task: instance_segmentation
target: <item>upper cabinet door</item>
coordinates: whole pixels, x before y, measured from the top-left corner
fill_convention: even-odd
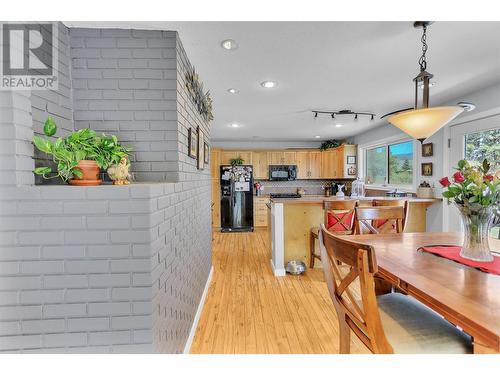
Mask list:
[[[266,152],[252,152],[252,163],[254,170],[254,179],[268,179],[269,166],[268,159],[268,153]]]
[[[283,151],[283,164],[286,165],[295,165],[296,163],[296,152],[285,151],[284,153]]]
[[[243,159],[243,164],[246,165],[252,165],[252,153],[253,152],[249,151],[229,150],[227,151],[222,151],[221,154],[221,162],[220,160],[221,165],[229,165],[232,159],[240,157]]]
[[[334,178],[334,170],[335,166],[336,154],[335,150],[327,150],[321,152],[321,172],[320,177],[323,178]]]
[[[278,152],[274,151],[268,153],[268,160],[270,165],[279,165],[283,164],[284,158],[283,152]]]
[[[299,179],[306,179],[310,178],[309,157],[309,152],[307,151],[300,151],[296,153],[297,177]]]
[[[308,156],[309,168],[309,178],[315,179],[320,178],[321,174],[321,152],[319,151],[310,151]]]

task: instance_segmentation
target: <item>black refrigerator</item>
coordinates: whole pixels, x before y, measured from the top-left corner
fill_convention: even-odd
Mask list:
[[[224,165],[220,167],[220,173],[221,179],[220,183],[221,189],[221,232],[246,231],[253,231],[253,167],[250,165],[242,165],[236,166]]]

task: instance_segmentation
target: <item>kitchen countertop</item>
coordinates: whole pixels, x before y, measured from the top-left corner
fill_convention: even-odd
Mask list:
[[[439,198],[427,198],[405,197],[388,197],[384,196],[376,197],[360,197],[356,198],[346,197],[338,197],[334,196],[326,197],[322,195],[305,195],[300,198],[272,198],[271,201],[273,203],[296,204],[321,204],[325,201],[344,200],[361,200],[365,201],[380,200],[406,200],[413,203],[422,203],[431,204],[443,200]]]

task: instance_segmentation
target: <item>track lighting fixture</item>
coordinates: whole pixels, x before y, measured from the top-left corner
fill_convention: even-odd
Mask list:
[[[373,120],[375,116],[375,114],[370,112],[356,112],[351,110],[347,110],[345,109],[343,110],[322,111],[320,110],[312,110],[313,115],[314,113],[314,118],[318,118],[318,114],[326,114],[330,115],[332,119],[333,119],[337,118],[334,116],[339,115],[349,115],[354,116],[354,120],[358,120],[358,116],[368,116]]]

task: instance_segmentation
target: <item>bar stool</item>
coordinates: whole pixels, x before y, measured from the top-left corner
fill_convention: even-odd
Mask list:
[[[324,224],[327,230],[337,235],[348,235],[353,234],[354,230],[355,214],[355,209],[359,201],[355,200],[333,200],[331,201],[325,201],[323,206],[325,214],[324,219]],[[310,268],[314,268],[315,259],[321,260],[321,256],[315,253],[315,242],[318,238],[319,234],[319,227],[314,227],[310,229],[309,239],[310,261]]]

